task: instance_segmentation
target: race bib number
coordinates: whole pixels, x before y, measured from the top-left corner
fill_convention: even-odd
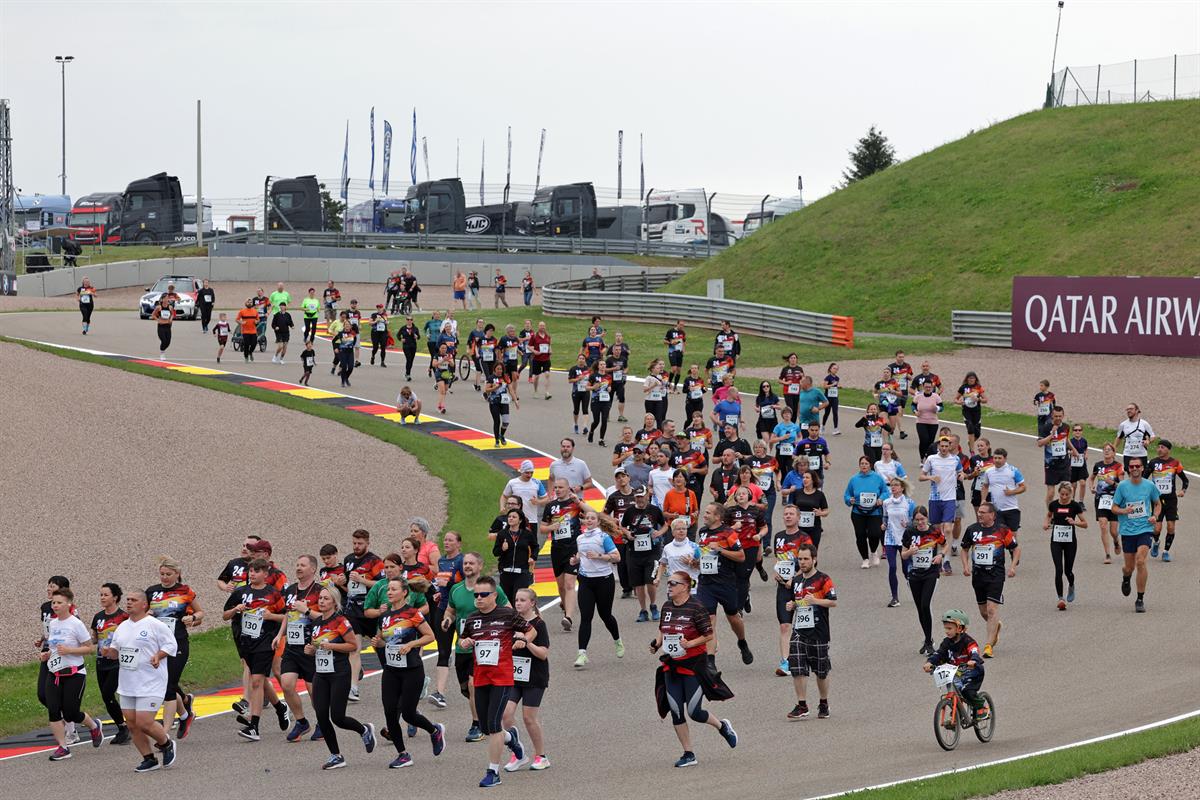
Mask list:
[[[736,414],[726,414],[724,418],[725,423],[729,425],[737,425],[739,421],[739,416]]]
[[[335,671],[334,654],[332,651],[324,650],[317,650],[315,654],[315,671],[324,674],[330,674]]]
[[[761,416],[764,418],[775,418],[775,408],[771,406],[764,406],[761,410]]]
[[[660,401],[664,399],[664,393],[660,390],[653,390],[648,393],[648,399],[651,401]]]
[[[779,444],[776,452],[780,455],[792,456],[794,452],[794,444],[784,442]]]
[[[1052,541],[1060,543],[1070,543],[1073,539],[1073,527],[1069,525],[1056,525],[1052,525]]]
[[[810,510],[808,511],[800,511],[799,516],[799,526],[803,528],[812,528],[815,524],[815,512]]]
[[[510,403],[510,398],[509,394],[505,393],[500,393],[498,400],[499,404],[506,405]]]
[[[554,536],[554,540],[562,540],[571,538],[572,527],[569,519],[563,519],[559,524],[555,531]]]
[[[702,398],[703,394],[703,388],[695,388],[689,391],[689,397],[694,400],[698,400]]]
[[[490,347],[482,347],[482,360],[490,362],[494,360],[494,348]]]
[[[957,666],[950,664],[943,664],[934,668],[932,673],[935,686],[940,688],[950,685],[953,681],[957,674]]]
[[[531,665],[531,657],[523,657],[513,656],[513,677],[515,682],[527,683],[530,679]]]
[[[633,537],[633,549],[638,552],[646,552],[652,550],[651,534],[638,534]]]
[[[973,394],[966,394],[963,399],[963,404],[965,407],[972,408],[976,407],[978,405],[978,401],[977,397]]]
[[[498,666],[500,655],[500,641],[493,639],[491,640],[478,640],[474,642],[474,657],[477,665],[488,666]]]
[[[837,386],[832,386],[827,389],[826,394],[827,398],[834,398],[838,397],[839,390]]]
[[[907,377],[900,376],[897,380],[897,384],[900,391],[906,391],[908,387],[908,381]]]
[[[1049,416],[1051,411],[1051,405],[1048,403],[1042,403],[1038,405],[1038,416],[1043,416],[1041,417]]]
[[[85,293],[80,295],[80,302],[83,304],[91,304],[92,300],[91,294]]]
[[[931,568],[933,564],[934,552],[931,548],[922,548],[915,551],[912,561],[912,565],[914,569],[921,570],[927,570]]]
[[[787,581],[791,580],[795,574],[795,562],[790,559],[777,561],[774,566],[775,573],[783,580]]]
[[[1127,504],[1128,516],[1132,518],[1145,518],[1147,514],[1146,504],[1145,501],[1134,501]]]
[[[137,670],[139,666],[140,654],[140,649],[136,647],[120,647],[118,655],[118,662],[121,669],[133,671]]]
[[[374,329],[379,332],[386,331],[386,322],[381,321],[377,321],[375,324]]]
[[[976,566],[987,567],[993,566],[995,562],[995,548],[991,545],[981,545],[973,548],[973,562]]]
[[[64,656],[58,653],[56,649],[54,649],[51,656],[46,663],[48,671],[51,673],[55,673],[63,667]]]
[[[1174,488],[1174,481],[1172,476],[1168,475],[1154,478],[1154,484],[1155,486],[1161,494],[1171,494]]]
[[[771,487],[772,483],[772,473],[768,472],[764,472],[756,477],[756,484],[765,491]]]
[[[868,432],[868,446],[875,448],[879,448],[882,447],[883,441],[883,436],[881,432]]]
[[[875,506],[877,499],[876,493],[870,492],[859,492],[858,505],[863,508],[872,508]]]
[[[538,353],[544,355],[549,353],[550,349],[548,344],[539,344],[538,349]]]
[[[682,349],[682,343],[671,343],[668,349],[672,352],[680,352]]]
[[[1085,463],[1085,456],[1081,455],[1071,456],[1070,463],[1070,467],[1076,468],[1083,467]]]
[[[597,400],[600,402],[610,402],[610,395],[608,391],[601,391],[597,393]]]
[[[304,620],[292,620],[288,622],[286,630],[286,641],[287,645],[303,645],[304,643],[306,626]]]
[[[612,377],[614,381],[623,381],[625,378],[624,372],[620,370],[617,370],[612,373]]]
[[[1064,440],[1056,440],[1051,442],[1050,449],[1051,456],[1057,458],[1067,456],[1067,442]]]
[[[818,455],[810,455],[808,458],[809,469],[812,471],[820,471],[822,468],[822,457]]]
[[[815,627],[815,607],[807,604],[797,604],[793,614],[793,629],[811,629]]]
[[[700,574],[705,575],[713,575],[717,574],[719,570],[718,561],[719,555],[715,553],[703,554],[700,559]]]
[[[800,388],[799,384],[788,384],[786,390],[787,394],[792,395],[798,395],[800,392]]]
[[[254,639],[260,638],[263,628],[264,618],[262,610],[243,612],[241,619],[241,634],[246,637]]]
[[[171,316],[171,310],[161,310],[158,315],[163,319],[169,319]]]
[[[1098,509],[1103,510],[1111,510],[1113,503],[1113,495],[1099,495],[1097,503]]]
[[[881,399],[882,399],[883,404],[888,406],[895,405],[897,400],[897,396],[889,392],[883,394]]]
[[[685,657],[686,651],[682,644],[683,640],[682,634],[666,634],[663,638],[663,650],[671,659],[679,659]]]
[[[347,586],[347,596],[361,596],[366,594],[366,587],[354,579],[350,579]]]
[[[311,368],[315,366],[315,358],[311,356],[307,356],[304,360],[304,365]]]
[[[396,668],[404,668],[408,667],[408,653],[401,651],[402,644],[386,644],[385,653],[386,662],[388,666]]]

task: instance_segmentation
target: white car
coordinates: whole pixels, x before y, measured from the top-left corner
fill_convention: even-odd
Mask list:
[[[139,315],[141,319],[149,319],[154,307],[172,285],[178,297],[174,305],[177,319],[199,319],[199,311],[196,298],[202,284],[201,279],[191,276],[172,276],[168,275],[161,278],[140,297]]]

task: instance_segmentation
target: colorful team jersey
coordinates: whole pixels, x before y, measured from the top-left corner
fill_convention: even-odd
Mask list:
[[[963,544],[970,552],[974,575],[994,577],[1003,577],[1004,573],[1005,551],[1012,551],[1019,545],[1012,531],[1006,527],[995,525],[987,529],[978,522],[969,526],[963,533]]]
[[[726,512],[730,528],[736,531],[743,549],[760,547],[760,542],[755,537],[759,531],[766,526],[763,512],[753,507],[743,508],[735,505]]]
[[[706,644],[701,643],[689,648],[683,648],[683,642],[692,641],[712,634],[712,626],[710,617],[703,605],[694,598],[690,597],[682,604],[678,605],[669,600],[662,605],[659,628],[662,638],[663,652],[673,660],[683,660],[703,656],[706,652]]]
[[[913,370],[910,364],[893,362],[887,366],[898,389],[901,394],[907,394],[910,382],[913,375]]]
[[[898,405],[903,392],[897,380],[893,379],[886,381],[877,381],[874,385],[874,390],[878,398],[878,403],[890,410],[894,410]]]
[[[780,467],[773,456],[760,457],[753,456],[746,461],[750,468],[757,486],[764,491],[770,491],[774,485],[774,476]]]
[[[700,568],[700,583],[732,585],[737,582],[736,563],[718,551],[723,550],[735,551],[743,549],[739,535],[731,529],[723,526],[715,529],[703,528],[698,532],[698,543],[701,549]]]
[[[779,378],[781,386],[781,392],[786,396],[797,397],[801,392],[801,388],[800,384],[805,374],[803,368],[799,366],[794,367],[785,365],[781,370]]]
[[[923,574],[935,569],[934,558],[941,552],[946,540],[939,526],[931,526],[927,531],[920,531],[912,527],[907,528],[902,534],[901,543],[903,548],[907,549],[916,546],[917,550],[910,559],[910,574],[916,573]]]
[[[187,638],[187,630],[182,622],[182,618],[192,613],[192,604],[197,594],[187,585],[177,584],[169,588],[159,585],[149,587],[146,591],[150,614],[171,627],[177,639]]]
[[[467,618],[463,627],[463,636],[472,640],[474,656],[474,686],[511,686],[515,683],[512,654],[513,632],[526,632],[532,630],[530,623],[520,616],[512,607],[497,607],[486,613],[477,611]]]
[[[345,602],[347,607],[361,608],[369,587],[353,578],[351,573],[362,572],[368,580],[377,580],[383,571],[383,561],[373,553],[369,551],[360,556],[350,553],[343,560],[343,565],[347,579]]]
[[[288,647],[302,647],[309,642],[311,636],[312,618],[308,612],[317,609],[318,598],[323,587],[320,582],[315,581],[304,589],[297,583],[288,584],[283,590],[282,595],[286,616],[285,642]],[[306,603],[307,611],[297,610],[296,603]]]
[[[790,533],[785,529],[775,534],[773,541],[773,550],[777,560],[782,560],[794,559],[800,545],[805,544],[813,545],[814,543],[810,535],[799,529],[794,533]]]
[[[248,566],[249,560],[244,558],[239,557],[229,561],[219,575],[218,580],[240,586],[248,583]]]
[[[265,613],[282,614],[285,609],[283,596],[275,586],[267,584],[260,588],[247,585],[234,590],[226,602],[225,611],[244,604],[247,610],[233,617],[235,636],[243,651],[254,652],[271,649],[273,639],[279,631],[280,623],[266,618]]]
[[[400,669],[420,667],[420,653],[413,650],[401,654],[400,647],[405,644],[414,641],[420,637],[419,626],[424,623],[425,618],[420,611],[408,605],[399,609],[386,611],[379,619],[379,637],[384,641],[384,646],[377,649],[380,661],[388,667]]]
[[[973,661],[975,665],[973,669],[983,672],[983,657],[975,639],[962,632],[955,641],[945,637],[934,653],[928,659],[929,663],[935,666],[946,663],[964,667],[968,661]]]
[[[827,574],[815,570],[811,576],[796,575],[793,581],[793,598],[797,609],[794,613],[793,630],[802,640],[826,643],[830,641],[830,608],[810,604],[808,601],[815,598],[837,601],[837,593],[835,585]]]
[[[1048,417],[1050,416],[1056,401],[1055,395],[1051,392],[1039,392],[1034,395],[1033,401],[1037,412],[1037,417]]]
[[[1095,478],[1094,490],[1097,495],[1114,495],[1117,486],[1124,477],[1124,468],[1121,462],[1115,460],[1111,463],[1099,462],[1093,465],[1092,473]]]
[[[337,588],[337,584],[334,579],[338,577],[344,577],[346,573],[345,568],[343,564],[337,564],[332,567],[328,567],[322,566],[319,571],[319,575],[318,582],[324,587],[332,587]]]
[[[553,524],[554,528],[551,532],[552,548],[574,550],[575,542],[581,531],[581,523],[582,509],[578,501],[572,498],[562,500],[554,499],[544,507],[542,522]]]
[[[1185,492],[1188,487],[1188,481],[1182,465],[1178,460],[1172,457],[1166,458],[1156,458],[1150,461],[1148,475],[1161,496],[1174,496],[1176,491],[1176,479],[1177,475],[1183,482]]]
[[[341,614],[335,612],[331,617],[315,620],[311,630],[311,642],[315,645],[319,643],[334,644],[345,643],[347,634],[351,634],[353,629],[349,621]],[[343,674],[349,672],[349,658],[347,653],[324,650],[318,650],[315,656],[316,672],[322,674]]]
[[[962,397],[962,403],[965,408],[974,409],[980,405],[980,399],[984,393],[984,388],[979,384],[971,385],[963,384],[959,387],[958,392]]]
[[[117,627],[128,618],[126,612],[118,608],[114,613],[110,614],[102,610],[94,615],[91,624],[91,630],[95,633],[97,641],[97,648],[102,649],[111,647],[112,637]],[[96,661],[98,669],[112,669],[118,666],[117,660],[97,655]]]

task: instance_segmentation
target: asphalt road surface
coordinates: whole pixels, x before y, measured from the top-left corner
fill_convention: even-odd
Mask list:
[[[832,614],[831,719],[786,720],[795,699],[790,679],[776,677],[778,627],[773,614],[773,586],[753,578],[753,613],[747,616],[748,639],[757,658],[749,667],[740,662],[724,619],[717,624],[723,647],[717,662],[737,697],[709,708],[732,721],[741,739],[733,752],[713,730],[692,724],[698,768],[679,772],[670,767],[681,751],[668,722],[659,720],[652,701],[654,658],[647,650],[654,625],[635,623],[636,602],[617,600],[616,611],[628,653],[619,661],[598,622],[586,670],[573,670],[576,636],[558,632],[558,610],[547,612],[552,632],[551,683],[542,709],[551,770],[506,774],[498,796],[559,797],[581,793],[584,782],[616,798],[669,790],[715,797],[753,790],[805,797],[995,760],[1117,731],[1200,707],[1200,669],[1197,665],[1200,600],[1192,502],[1185,498],[1173,563],[1152,562],[1146,615],[1134,615],[1132,599],[1119,594],[1120,566],[1104,565],[1095,525],[1084,533],[1076,568],[1078,598],[1067,613],[1056,611],[1047,533],[1041,532],[1041,454],[1030,439],[1000,432],[988,435],[1026,475],[1031,489],[1023,497],[1022,564],[1005,589],[1004,629],[984,685],[998,704],[996,738],[985,746],[967,732],[955,753],[942,753],[931,730],[936,691],[920,667],[921,636],[910,594],[901,585],[901,606],[889,610],[885,567],[862,571],[841,494],[860,451],[860,438],[845,418],[842,436],[831,438],[834,463],[826,488],[835,511],[826,523],[820,566],[838,584],[839,606]],[[351,735],[341,736],[350,771],[325,774],[319,769],[327,754],[322,743],[285,744],[283,735],[265,725],[263,742],[241,741],[231,715],[201,719],[181,746],[179,766],[169,773],[133,775],[137,755],[127,748],[76,748],[73,760],[53,765],[38,755],[6,762],[0,769],[12,793],[33,795],[51,784],[62,797],[134,785],[184,795],[326,792],[325,783],[382,776],[393,751],[384,743],[369,757]],[[158,359],[154,326],[130,313],[96,313],[92,334],[82,338],[75,315],[55,313],[0,315],[0,334]],[[469,718],[464,700],[455,695],[444,712],[421,706],[433,720],[447,723],[449,747],[435,763],[425,737],[410,746],[416,764],[395,778],[418,792],[469,792],[485,769],[484,746],[462,742]],[[525,397],[509,438],[554,454],[572,427],[564,377],[556,374],[553,400]],[[398,353],[387,370],[365,366],[354,372],[350,394],[379,403],[392,403],[404,377]],[[178,323],[166,360],[214,367],[215,345],[194,323]],[[984,639],[968,578],[958,573],[942,580],[934,599],[934,613],[956,606],[972,614],[971,632]],[[461,382],[448,402],[448,418],[490,431],[486,403]],[[230,350],[220,367],[273,380],[294,381],[300,374],[295,352],[283,367],[264,356],[249,366]],[[382,725],[377,680],[364,682],[363,701],[350,707],[353,716]],[[602,483],[610,483],[609,453],[582,441],[577,451]],[[431,409],[435,398],[420,361],[413,386]],[[917,464],[915,434],[899,444],[899,457],[913,473]],[[339,391],[337,379],[318,367],[312,387]],[[626,408],[631,421],[641,418],[640,401]],[[103,411],[81,408],[101,425]],[[923,486],[912,491],[919,503],[928,499]],[[815,681],[808,698],[815,710]]]

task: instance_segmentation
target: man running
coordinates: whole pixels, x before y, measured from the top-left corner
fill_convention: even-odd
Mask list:
[[[627,548],[629,581],[633,588],[640,606],[637,622],[644,622],[659,619],[659,609],[657,605],[656,589],[653,579],[656,564],[661,556],[662,548],[662,538],[668,527],[659,505],[649,505],[650,490],[646,487],[641,487],[633,492],[634,506],[625,510],[620,520],[622,536],[630,542]]]
[[[827,719],[830,714],[828,698],[830,662],[829,649],[831,639],[830,628],[830,610],[838,605],[836,587],[828,575],[816,569],[816,547],[810,543],[797,545],[795,558],[797,574],[787,583],[793,592],[793,600],[787,603],[786,609],[793,614],[791,644],[789,656],[789,670],[793,678],[797,704],[787,715],[789,719],[807,718],[809,712],[806,692],[807,678],[810,673],[816,676],[819,696],[818,719]]]
[[[250,741],[260,741],[259,723],[264,699],[264,687],[271,673],[274,650],[273,644],[281,622],[286,620],[282,595],[276,587],[267,583],[271,564],[265,558],[255,558],[248,563],[249,584],[230,593],[224,607],[222,618],[227,621],[238,619],[238,649],[249,670],[250,684],[248,696],[249,718],[246,725],[237,733]],[[289,719],[287,705],[278,701],[276,708],[281,730],[287,731]]]
[[[559,477],[553,481],[553,498],[544,507],[538,532],[551,538],[551,556],[552,568],[562,602],[562,615],[561,624],[563,630],[569,632],[572,628],[576,600],[575,593],[577,567],[571,564],[571,559],[577,553],[576,541],[581,532],[582,505],[577,496],[572,494],[566,478]]]
[[[1156,516],[1154,540],[1150,553],[1151,558],[1158,557],[1160,549],[1160,536],[1165,523],[1167,533],[1162,551],[1162,560],[1169,563],[1172,559],[1171,549],[1175,536],[1175,529],[1178,518],[1178,505],[1189,487],[1189,479],[1180,462],[1171,456],[1172,444],[1169,440],[1160,439],[1157,446],[1157,457],[1149,463],[1149,477],[1159,492],[1162,505],[1161,513]],[[1183,485],[1176,491],[1176,477]]]
[[[1027,487],[1024,478],[1019,469],[1007,462],[1008,452],[1003,448],[996,448],[992,455],[992,468],[984,473],[980,485],[981,495],[989,497],[993,509],[1003,525],[1015,533],[1020,529],[1020,511],[1017,496],[1025,492]]]
[[[678,387],[686,344],[686,335],[683,320],[678,320],[674,327],[667,330],[663,340],[667,347],[669,370],[668,382],[674,387]]]
[[[587,464],[582,460],[573,456],[576,442],[570,437],[560,440],[560,458],[553,461],[548,468],[550,480],[565,479],[571,491],[581,498],[585,490],[595,485]]]
[[[301,301],[301,307],[304,325],[302,338],[306,343],[315,338],[321,304],[316,295],[315,287],[310,287],[306,296]]]
[[[712,635],[708,651],[714,659],[717,651],[716,626],[715,622],[718,606],[722,609],[737,640],[743,663],[750,664],[753,659],[745,635],[738,590],[738,565],[747,559],[738,534],[724,523],[724,507],[717,503],[709,503],[704,510],[702,518],[704,525],[698,532],[698,543],[701,549],[699,586],[697,598],[709,613]]]
[[[294,326],[294,322],[288,310],[286,301],[281,301],[277,306],[274,314],[271,319],[271,326],[275,336],[276,348],[272,361],[278,364],[285,363],[284,359],[290,338],[290,331]]]
[[[464,741],[471,742],[482,741],[484,737],[476,714],[474,700],[474,658],[471,648],[463,644],[465,621],[475,610],[475,598],[476,582],[480,578],[482,569],[482,557],[479,553],[469,552],[463,555],[462,566],[463,579],[452,586],[448,603],[441,625],[444,631],[448,631],[457,623],[458,638],[454,651],[455,670],[461,693],[469,702],[473,720]],[[502,588],[496,587],[497,603],[502,606],[508,604],[509,600]]]
[[[1064,482],[1070,482],[1070,460],[1077,454],[1069,441],[1070,435],[1070,426],[1064,423],[1064,408],[1059,405],[1053,405],[1051,412],[1051,420],[1044,433],[1037,441],[1037,445],[1044,448],[1044,480],[1046,492],[1045,504],[1049,504],[1055,497],[1058,484]]]
[[[381,576],[384,562],[369,549],[370,533],[362,528],[352,533],[352,552],[344,558],[346,589],[344,615],[351,624],[356,635],[366,640],[374,637],[376,620],[365,616],[364,603],[367,592]],[[349,654],[351,669],[351,685],[348,699],[356,703],[359,699],[358,684],[361,678],[361,653],[356,650]]]
[[[298,679],[303,678],[307,687],[311,686],[314,678],[315,664],[314,658],[305,654],[304,649],[311,641],[313,621],[320,617],[318,601],[322,586],[317,580],[318,563],[314,556],[302,555],[297,560],[295,568],[296,580],[286,586],[283,592],[283,600],[286,613],[286,624],[277,635],[273,647],[278,648],[281,638],[284,647],[279,669],[281,689],[295,723],[286,738],[290,742],[299,741],[311,728],[305,716],[302,701],[296,689]]]
[[[986,621],[988,640],[984,647],[984,658],[991,658],[1002,626],[998,607],[1003,604],[1003,592],[1006,574],[1010,578],[1015,577],[1020,558],[1020,547],[1012,530],[1002,522],[997,522],[997,512],[993,503],[983,502],[978,509],[978,522],[968,526],[963,536],[963,546],[960,553],[964,575],[972,577],[972,584],[981,616]],[[1012,554],[1012,563],[1005,572],[1005,550]]]
[[[909,384],[914,372],[911,365],[906,362],[905,354],[901,349],[895,352],[895,360],[888,365],[888,369],[899,391],[898,412],[894,417],[895,430],[899,433],[900,439],[907,439],[907,434],[902,429],[903,411],[906,405],[909,394]]]
[[[941,529],[948,542],[952,539],[956,510],[956,490],[963,475],[959,457],[952,453],[952,444],[950,438],[944,436],[939,438],[937,445],[937,453],[926,458],[918,477],[919,481],[931,483],[928,508],[931,525]]]
[[[335,286],[334,281],[330,280],[323,292],[323,303],[325,319],[327,323],[333,322],[337,315],[337,305],[341,298],[341,293]]]
[[[1136,566],[1137,574],[1137,597],[1135,603],[1135,612],[1145,613],[1144,596],[1148,580],[1147,558],[1153,539],[1154,521],[1162,512],[1161,494],[1153,483],[1144,479],[1145,460],[1139,457],[1126,457],[1129,477],[1118,485],[1113,499],[1112,512],[1117,515],[1124,559],[1121,588],[1122,594],[1127,597],[1131,592],[1131,577]]]
[[[1113,441],[1114,450],[1123,439],[1124,443],[1122,454],[1125,470],[1129,472],[1130,461],[1134,458],[1141,458],[1145,465],[1148,454],[1148,448],[1156,437],[1151,425],[1142,418],[1140,407],[1135,403],[1129,403],[1125,409],[1127,418],[1119,423],[1116,436]]]

